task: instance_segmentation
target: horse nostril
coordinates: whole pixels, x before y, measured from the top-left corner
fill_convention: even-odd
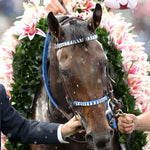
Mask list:
[[[112,129],[110,129],[110,136],[113,137],[114,135],[114,130]]]
[[[88,142],[93,142],[93,137],[91,133],[90,133],[85,136],[87,137],[85,137]]]
[[[93,143],[97,146],[96,147],[100,148],[104,148],[108,146],[110,143],[111,139],[114,134],[114,131],[112,129],[108,129],[106,133],[105,131],[105,134],[99,134],[95,133],[95,134],[91,132],[92,133],[87,134],[85,138],[86,138],[86,139],[89,143]]]
[[[115,130],[111,129],[109,130],[108,131],[108,132],[111,138],[114,136],[114,131]]]

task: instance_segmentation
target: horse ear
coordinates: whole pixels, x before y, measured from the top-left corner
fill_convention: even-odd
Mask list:
[[[88,28],[91,30],[95,31],[96,29],[99,25],[101,21],[102,13],[102,9],[101,5],[97,3],[95,9],[93,13],[93,15],[88,21]]]
[[[48,25],[50,30],[50,34],[54,35],[56,38],[60,38],[60,37],[62,30],[61,26],[58,21],[56,17],[54,16],[52,12],[50,12],[47,17]]]

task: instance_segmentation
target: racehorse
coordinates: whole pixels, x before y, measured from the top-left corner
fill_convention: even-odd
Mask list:
[[[118,137],[117,132],[110,126],[106,113],[107,109],[106,106],[109,98],[107,73],[106,69],[107,63],[107,58],[101,44],[98,41],[95,32],[101,21],[102,13],[102,9],[100,4],[97,4],[94,11],[92,16],[86,21],[76,17],[71,17],[65,16],[58,18],[55,17],[52,12],[49,13],[47,18],[49,29],[49,33],[51,36],[50,43],[51,41],[50,53],[48,59],[49,59],[48,70],[48,75],[50,90],[53,98],[58,105],[60,109],[57,109],[50,101],[48,97],[43,83],[42,82],[40,88],[37,93],[34,108],[34,119],[40,121],[51,122],[66,123],[68,116],[71,117],[75,114],[78,115],[85,130],[85,133],[74,135],[71,140],[70,144],[48,145],[32,145],[30,149],[35,150],[102,150],[119,150],[120,146],[118,142]]]

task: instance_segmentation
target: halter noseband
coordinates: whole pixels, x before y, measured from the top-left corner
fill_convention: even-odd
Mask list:
[[[108,97],[106,96],[105,96],[101,98],[100,99],[86,102],[81,102],[75,101],[73,102],[74,106],[90,106],[97,105],[106,101],[107,99],[108,101]]]

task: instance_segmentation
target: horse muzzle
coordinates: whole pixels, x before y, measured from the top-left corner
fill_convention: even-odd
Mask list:
[[[114,135],[114,133],[113,129],[109,128],[111,129],[107,129],[107,130],[103,135],[102,133],[100,134],[91,132],[87,134],[86,135],[85,137],[86,139],[92,147],[96,147],[96,149],[101,149],[105,148],[103,149],[110,147],[111,141]]]

